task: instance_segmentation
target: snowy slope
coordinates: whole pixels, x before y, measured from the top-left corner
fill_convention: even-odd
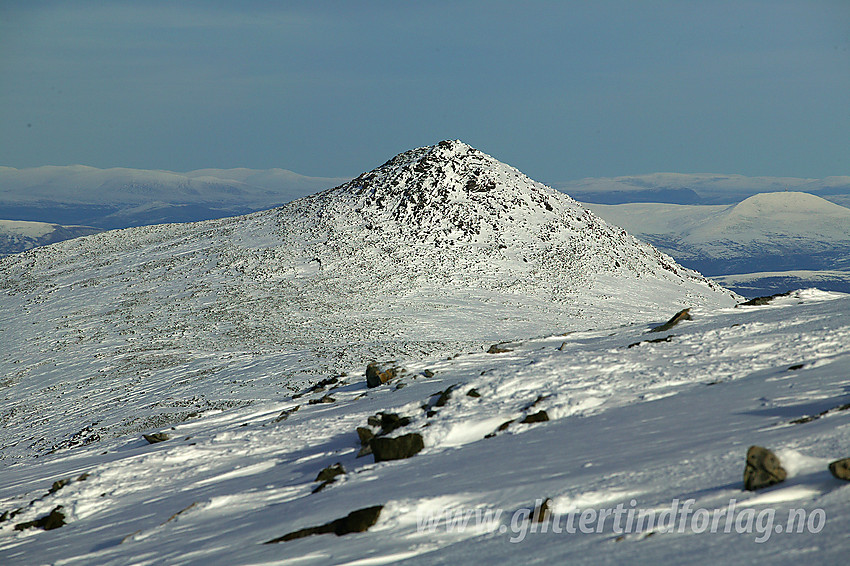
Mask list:
[[[65,226],[40,222],[17,221],[11,220],[0,220],[0,256],[16,253],[35,247],[82,236],[93,234],[102,231],[95,228],[84,226]]]
[[[802,293],[770,308],[733,309],[737,297],[590,213],[575,201],[458,141],[408,151],[343,185],[266,212],[205,222],[139,227],[70,240],[0,259],[0,563],[253,563],[279,561],[389,563],[405,557],[463,562],[496,550],[504,540],[491,533],[416,534],[416,512],[461,505],[504,507],[509,513],[543,495],[561,505],[609,501],[628,492],[650,506],[677,490],[694,491],[692,483],[675,483],[665,467],[694,446],[684,435],[672,443],[658,431],[712,431],[709,461],[725,465],[740,456],[727,437],[730,431],[758,429],[765,419],[757,416],[743,422],[711,414],[686,424],[707,381],[736,382],[760,369],[743,398],[732,403],[736,389],[723,389],[708,407],[739,409],[765,382],[782,374],[789,363],[846,364],[846,298],[815,292]],[[367,456],[358,460],[355,429],[378,411],[401,412],[424,437],[425,451],[411,460],[376,464]],[[323,536],[275,546],[259,544],[295,529],[327,523],[357,509],[376,504],[386,505],[372,533],[339,539]],[[406,369],[396,381],[367,392],[362,372],[374,359]],[[670,333],[647,333],[648,328],[687,306],[695,320]],[[313,496],[317,471],[338,460],[350,473]],[[812,374],[810,397],[836,395],[831,367]],[[53,531],[25,527],[60,506],[67,524]],[[501,423],[527,415],[545,409],[551,421],[537,425],[515,423],[484,441]],[[652,423],[645,442],[634,442],[638,421]],[[151,446],[140,435],[159,432],[171,439]],[[293,392],[326,379],[321,389],[294,396]],[[471,555],[457,542],[483,545]],[[623,463],[648,470],[630,476]],[[607,446],[599,431],[617,432]],[[580,542],[583,555],[598,542]]]
[[[589,178],[567,182],[553,183],[554,187],[571,195],[580,201],[602,204],[618,204],[642,202],[707,205],[736,203],[756,194],[784,191],[791,191],[812,193],[844,206],[850,206],[850,176],[839,176],[816,179],[785,177],[749,177],[741,175],[710,174],[654,173],[645,175],[638,175],[609,178]]]
[[[95,225],[102,228],[115,228],[167,222],[201,220],[265,209],[340,183],[343,179],[305,177],[286,170],[214,169],[193,171],[185,173],[121,168],[101,169],[79,165],[71,166],[48,166],[25,169],[0,167],[0,217],[13,217],[26,220]]]
[[[611,223],[621,226],[689,265],[711,275],[765,271],[798,270],[830,270],[850,268],[847,259],[850,255],[850,209],[835,204],[814,195],[798,192],[760,193],[732,206],[698,206],[659,204],[586,205]]]
[[[715,308],[735,304],[733,295],[616,228],[610,227],[568,197],[531,180],[514,169],[457,141],[403,153],[383,166],[337,188],[253,215],[191,224],[151,226],[99,234],[38,249],[0,260],[3,350],[0,366],[6,384],[0,459],[21,458],[181,420],[199,410],[250,403],[254,398],[278,396],[335,371],[362,368],[370,359],[445,354],[486,342],[645,321],[685,307]]]
[[[137,435],[111,439],[6,466],[0,478],[0,512],[18,513],[0,524],[0,562],[13,564],[235,564],[692,563],[836,563],[846,558],[850,485],[829,475],[827,463],[850,455],[847,385],[850,368],[850,296],[807,290],[776,299],[766,306],[699,309],[668,333],[648,333],[648,323],[504,343],[505,353],[489,354],[480,349],[442,360],[406,360],[407,375],[375,389],[367,389],[361,372],[303,396],[258,398],[250,407],[207,411],[165,430],[172,439],[151,446]],[[682,503],[719,517],[719,532],[708,532],[685,518],[672,533],[661,527],[616,531],[611,517],[572,534],[542,532],[527,519],[536,503],[546,498],[564,530],[570,514],[593,512],[596,516],[615,507],[662,512]],[[356,457],[360,445],[355,429],[377,412],[395,412],[412,420],[392,436],[415,431],[423,436],[425,449],[410,459],[374,463],[372,456]],[[789,475],[786,482],[758,492],[741,491],[744,456],[751,443],[773,448]],[[326,534],[275,544],[262,544],[296,530],[323,524],[374,504],[383,506],[376,524],[366,532],[341,536]],[[60,507],[67,524],[54,530],[14,529],[14,525],[37,519]],[[348,472],[316,494],[318,471],[337,462]],[[818,519],[800,532],[783,532],[792,508]],[[265,367],[232,366],[220,377],[237,380],[261,374]],[[483,525],[474,521],[474,511],[502,512]],[[547,422],[521,424],[519,420],[543,409]],[[167,379],[148,375],[145,388],[167,387]],[[463,529],[455,519],[457,512],[473,517]],[[434,400],[450,387],[453,393],[441,407]],[[733,518],[729,532],[723,532],[731,500]],[[515,422],[486,439],[510,418]]]

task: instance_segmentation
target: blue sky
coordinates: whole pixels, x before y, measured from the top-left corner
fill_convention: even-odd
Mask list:
[[[216,167],[284,168],[314,176],[352,176],[374,167],[400,151],[457,137],[545,182],[665,171],[820,177],[850,173],[850,1],[820,0],[489,2],[12,2],[0,0],[0,165],[16,167],[78,164],[176,170]]]

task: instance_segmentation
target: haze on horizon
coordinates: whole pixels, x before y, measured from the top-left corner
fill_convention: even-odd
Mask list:
[[[183,171],[212,167],[283,168],[314,176],[353,176],[406,149],[457,137],[545,182],[669,171],[822,178],[845,174],[850,122],[850,4],[839,0],[756,0],[706,3],[661,1],[539,2],[445,2],[413,3],[132,2],[120,0],[106,4],[40,2],[0,3],[0,164],[18,168],[69,164]]]

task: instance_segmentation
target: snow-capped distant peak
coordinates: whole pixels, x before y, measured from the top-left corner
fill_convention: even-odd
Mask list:
[[[831,202],[812,194],[796,191],[785,191],[781,192],[774,192],[760,193],[747,198],[732,208],[731,214],[737,216],[749,216],[756,217],[774,214],[784,214],[789,213],[795,215],[814,214],[836,216],[850,218],[850,209]]]

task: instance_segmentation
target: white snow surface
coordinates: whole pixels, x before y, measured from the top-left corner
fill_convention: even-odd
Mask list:
[[[7,564],[344,564],[577,563],[581,564],[717,562],[834,563],[846,557],[850,486],[826,472],[829,461],[850,455],[850,411],[845,411],[850,363],[850,296],[807,289],[760,307],[705,309],[664,335],[668,342],[650,343],[647,323],[504,343],[509,352],[491,355],[477,349],[446,360],[406,360],[404,376],[368,391],[361,374],[348,376],[329,388],[296,398],[257,396],[249,407],[207,411],[165,430],[172,439],[151,446],[137,435],[114,438],[6,465],[0,478],[0,511],[20,512],[0,525],[0,562]],[[620,537],[608,527],[599,533],[530,533],[519,541],[522,515],[545,497],[557,513],[623,505],[662,511],[674,500],[694,500],[694,509],[723,510],[735,499],[738,511],[775,509],[778,526],[791,509],[823,510],[827,521],[820,532],[776,533],[760,544],[755,533],[635,532]],[[394,433],[419,432],[426,448],[411,459],[374,463],[371,456],[355,457],[360,446],[354,430],[380,411],[410,416],[413,422]],[[753,443],[771,447],[789,473],[786,482],[758,492],[741,491],[746,448]],[[342,536],[320,535],[272,545],[261,544],[304,527],[320,525],[372,505],[384,505],[377,523],[367,532]],[[490,528],[449,529],[443,513],[476,509],[505,511]],[[56,530],[15,530],[12,525],[44,516],[60,505],[68,523]],[[314,495],[318,471],[339,461],[348,473]],[[505,421],[521,417],[545,409],[551,420],[536,424],[513,424],[492,438],[483,438]],[[421,405],[434,405],[435,394],[454,386],[452,398],[428,417]],[[221,377],[239,380],[262,371],[245,364],[229,368]],[[141,386],[169,391],[167,379],[148,375]],[[421,517],[437,516],[434,532],[417,529]],[[72,478],[73,482],[48,495],[54,481]],[[792,424],[798,418],[819,415],[814,421]],[[328,395],[334,403],[309,404]],[[300,407],[283,421],[277,415]],[[82,409],[77,400],[65,410]]]
[[[737,297],[594,216],[578,203],[457,140],[407,152],[344,185],[260,214],[190,224],[150,226],[91,235],[0,259],[0,564],[203,564],[566,563],[676,562],[691,556],[716,561],[828,562],[847,555],[845,528],[850,491],[825,470],[829,461],[850,455],[847,387],[850,383],[850,296],[808,289],[777,298],[766,306],[735,308]],[[548,497],[555,511],[629,504],[659,510],[678,498],[714,511],[736,498],[741,508],[824,509],[828,521],[820,533],[776,534],[764,543],[754,543],[755,534],[665,533],[532,534],[512,544],[511,516]],[[412,421],[391,435],[418,432],[426,448],[410,459],[376,463],[371,456],[358,457],[357,428],[378,412],[399,413]],[[740,491],[744,457],[751,443],[773,448],[790,473],[787,482],[756,493]],[[384,505],[377,523],[366,533],[316,536],[272,545],[261,544],[301,528],[321,525],[372,505]],[[417,530],[421,516],[446,510],[503,509],[495,528]],[[367,390],[363,373],[368,360],[391,361],[406,371],[385,385]],[[50,531],[14,528],[61,506],[67,525]],[[348,473],[315,494],[317,472],[339,461]],[[693,318],[664,333],[647,331],[687,306]],[[149,445],[140,434],[166,432],[170,440]],[[542,409],[550,419],[533,425],[518,422]],[[435,400],[450,387],[453,394],[442,407]],[[322,379],[331,379],[318,389],[305,389]],[[498,341],[505,352],[486,353]]]

